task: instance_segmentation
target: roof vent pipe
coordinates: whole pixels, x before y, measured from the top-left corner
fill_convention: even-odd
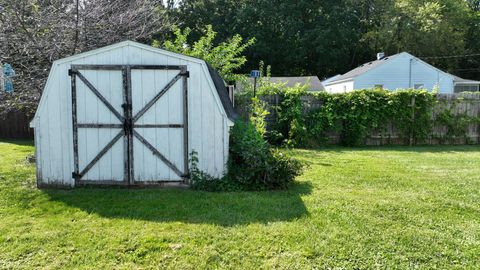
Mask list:
[[[385,53],[384,52],[381,52],[377,53],[377,60],[380,60],[384,58],[385,57]]]

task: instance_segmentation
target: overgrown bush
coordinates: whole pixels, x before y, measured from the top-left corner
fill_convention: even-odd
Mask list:
[[[251,114],[249,118],[250,122],[254,125],[256,131],[263,137],[266,135],[267,131],[267,125],[265,121],[265,117],[269,115],[269,111],[266,109],[267,105],[266,103],[257,97],[253,97],[252,100],[252,105]]]
[[[235,124],[231,132],[230,148],[228,166],[228,174],[221,179],[216,179],[203,172],[198,169],[198,160],[195,153],[191,155],[190,173],[192,188],[201,190],[214,191],[233,191],[246,190],[250,191],[286,189],[301,172],[303,166],[300,162],[294,159],[277,149],[272,148],[257,131],[255,127],[252,123],[239,120]]]
[[[238,184],[230,180],[228,177],[216,178],[200,170],[198,166],[198,156],[196,151],[193,151],[190,155],[190,185],[192,189],[216,192],[225,191],[241,191],[242,187]]]
[[[254,126],[249,122],[237,121],[231,132],[230,153],[228,167],[228,178],[232,181],[241,185],[246,190],[259,190],[282,189],[286,188],[301,172],[302,166],[300,162],[290,157],[278,150],[271,147],[256,130]]]

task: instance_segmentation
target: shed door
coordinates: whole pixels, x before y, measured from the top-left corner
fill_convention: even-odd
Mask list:
[[[74,149],[74,171],[72,175],[78,184],[120,184],[124,185],[147,184],[168,181],[184,181],[188,171],[188,148],[187,81],[188,73],[185,66],[131,66],[72,65],[70,72],[72,87],[72,114]]]
[[[187,76],[182,71],[167,69],[157,69],[141,67],[132,67],[131,72],[132,113],[133,129],[133,148],[131,159],[133,163],[133,175],[134,183],[149,183],[159,181],[182,181],[188,172],[187,103],[186,82]]]

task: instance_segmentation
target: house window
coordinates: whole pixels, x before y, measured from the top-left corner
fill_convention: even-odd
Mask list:
[[[414,84],[414,89],[423,89],[424,88],[424,84]]]
[[[383,89],[383,84],[377,84],[373,87],[376,89]]]
[[[474,92],[479,91],[479,85],[463,84],[457,84],[456,86],[455,84],[454,91],[455,93],[466,92]]]

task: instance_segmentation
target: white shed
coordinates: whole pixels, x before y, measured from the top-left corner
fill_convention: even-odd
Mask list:
[[[72,187],[85,184],[116,185],[158,185],[187,183],[188,163],[189,155],[194,151],[198,153],[199,169],[217,177],[224,175],[228,154],[229,130],[236,116],[223,81],[217,72],[202,60],[171,52],[130,41],[126,41],[55,61],[52,67],[35,116],[30,125],[34,128],[37,166],[37,183],[38,187],[51,186]]]

